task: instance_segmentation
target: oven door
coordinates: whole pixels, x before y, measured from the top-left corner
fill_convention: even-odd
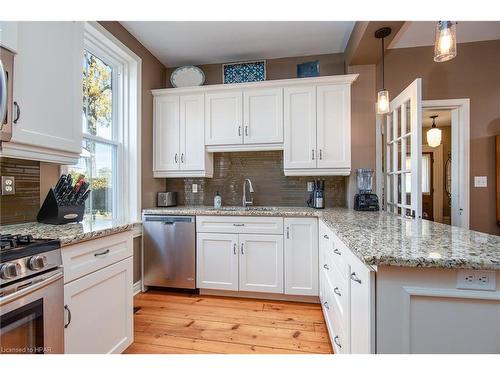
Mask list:
[[[64,329],[63,286],[63,274],[61,270],[56,270],[32,279],[23,281],[13,285],[14,291],[8,287],[12,292],[0,298],[0,354],[35,354],[64,353]]]

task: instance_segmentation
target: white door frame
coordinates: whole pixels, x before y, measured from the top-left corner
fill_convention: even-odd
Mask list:
[[[422,100],[422,110],[427,109],[447,109],[452,110],[452,160],[458,160],[458,163],[452,163],[452,224],[464,228],[468,229],[470,221],[470,187],[469,183],[470,179],[470,98],[458,99],[426,100]],[[384,184],[384,180],[382,166],[382,150],[383,116],[377,115],[376,122],[376,190],[379,197],[382,197]]]

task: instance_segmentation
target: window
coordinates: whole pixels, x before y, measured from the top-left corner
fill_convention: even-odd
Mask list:
[[[422,194],[430,194],[431,190],[431,185],[430,187],[431,179],[431,155],[427,153],[422,154]],[[411,174],[408,174],[408,177],[406,179],[406,191],[408,194],[411,193]],[[407,155],[406,160],[406,169],[411,171],[411,157]]]
[[[82,151],[78,163],[68,168],[74,180],[80,175],[85,175],[92,191],[90,198],[86,200],[85,214],[87,219],[114,220],[137,220],[140,216],[140,100],[138,100],[140,91],[140,59],[101,26],[94,22],[85,24],[85,37],[82,64],[83,99],[82,106],[82,130],[83,134]]]

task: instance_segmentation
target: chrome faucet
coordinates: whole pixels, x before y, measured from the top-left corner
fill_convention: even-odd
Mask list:
[[[253,205],[253,195],[254,191],[251,180],[249,179],[245,179],[243,183],[243,207],[246,207],[250,205]],[[249,186],[250,199],[251,200],[247,201],[246,196],[246,189],[247,181]]]

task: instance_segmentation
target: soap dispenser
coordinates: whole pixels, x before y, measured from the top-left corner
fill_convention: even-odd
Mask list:
[[[222,207],[222,199],[218,191],[217,191],[215,196],[214,197],[214,208],[219,209]]]

